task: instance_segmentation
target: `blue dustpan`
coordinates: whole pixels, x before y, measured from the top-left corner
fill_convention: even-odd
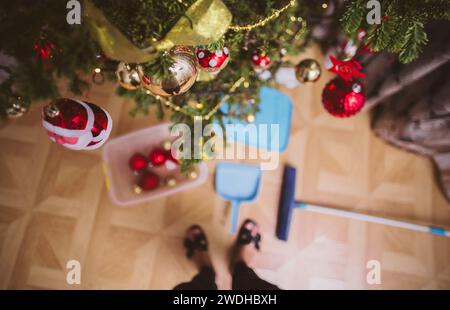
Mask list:
[[[255,120],[253,124],[256,125],[257,135],[250,135],[242,134],[241,130],[245,132],[245,128],[239,128],[232,134],[227,135],[227,142],[238,142],[269,151],[277,152],[281,152],[285,151],[288,145],[291,131],[292,107],[292,103],[289,97],[278,90],[266,87],[261,87],[259,95],[260,97],[259,111],[255,116]],[[267,135],[260,131],[261,129],[259,125],[266,125],[269,129],[271,125],[279,125],[279,130],[278,137],[272,136],[272,132],[268,130]],[[224,117],[224,124],[238,124],[247,125],[245,121],[235,118],[228,118]],[[225,103],[219,108],[224,114],[228,114],[230,106]],[[272,143],[275,138],[279,142],[275,144]],[[262,134],[265,138],[260,140]]]
[[[237,230],[237,226],[239,214],[239,205],[243,202],[251,202],[257,197],[260,185],[261,171],[259,166],[255,165],[231,163],[227,162],[219,162],[216,167],[215,185],[217,193],[223,198],[231,202],[232,210],[230,233],[235,233]]]

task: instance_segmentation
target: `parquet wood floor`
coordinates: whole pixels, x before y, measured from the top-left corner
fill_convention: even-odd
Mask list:
[[[214,192],[213,181],[214,162],[209,162],[210,174],[208,181],[200,187],[165,198],[128,208],[116,207],[110,200],[103,180],[100,151],[78,152],[67,150],[49,141],[41,127],[39,113],[43,103],[37,103],[24,118],[11,121],[0,129],[0,285],[2,289],[44,288],[55,289],[168,289],[194,275],[195,271],[185,256],[181,245],[184,229],[193,222],[203,225],[209,236],[220,289],[228,289],[230,285],[226,256],[233,239],[227,232],[229,210],[226,203]],[[282,167],[276,170],[264,172],[261,193],[256,202],[241,206],[241,219],[252,217],[260,223],[263,233],[262,252],[255,263],[256,271],[263,277],[286,289],[410,289],[414,288],[433,289],[450,289],[450,239],[295,210],[289,243],[278,241],[274,235]],[[432,163],[427,159],[393,148],[374,136],[370,129],[369,114],[364,112],[354,118],[342,120],[331,117],[322,108],[320,101],[322,88],[331,77],[326,71],[319,82],[291,90],[283,89],[294,101],[293,126],[288,150],[281,157],[281,162],[295,165],[298,170],[296,198],[319,204],[330,204],[347,209],[448,226],[450,222],[450,207],[435,184]],[[107,83],[93,88],[83,98],[105,107],[114,119],[113,137],[159,123],[155,116],[128,117],[132,103],[114,95],[115,85]],[[82,268],[81,285],[70,286],[66,282],[66,262],[71,259],[80,260]],[[382,273],[382,285],[367,285],[366,280],[366,262],[372,259],[380,260]],[[306,56],[324,59],[313,47]]]

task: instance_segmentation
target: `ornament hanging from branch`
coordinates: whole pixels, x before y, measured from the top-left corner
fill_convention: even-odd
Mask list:
[[[338,117],[349,117],[355,115],[361,110],[365,103],[366,98],[365,98],[363,85],[358,81],[346,81],[339,77],[336,77],[326,85],[322,93],[322,103],[325,109],[332,115]]]
[[[215,73],[215,74],[219,72],[228,64],[229,60],[229,49],[225,46],[222,50],[211,51],[207,49],[197,48],[196,53],[197,61],[200,68],[205,70],[211,73]]]
[[[18,96],[18,97],[14,96],[11,98],[11,102],[9,107],[5,109],[6,116],[10,119],[20,118],[21,117],[26,114],[29,108],[29,102],[25,101],[22,97]]]
[[[168,71],[168,75],[158,78],[152,77],[151,73],[147,71],[146,67],[140,64],[137,68],[142,85],[156,96],[169,97],[182,94],[188,91],[192,86],[196,80],[198,73],[194,52],[192,48],[180,46],[177,46],[170,51],[170,57],[172,57],[173,62]]]
[[[138,73],[136,69],[130,65],[123,62],[120,62],[117,67],[117,69],[115,73],[117,78],[118,83],[124,88],[128,90],[135,90],[139,88],[140,88],[141,84],[140,78]]]
[[[252,59],[252,64],[255,71],[262,71],[269,68],[271,64],[271,60],[270,57],[268,57],[265,51],[261,51],[257,50],[253,52]]]
[[[295,74],[298,81],[302,83],[313,83],[317,81],[318,81],[321,76],[321,69],[320,65],[316,60],[312,59],[305,59],[296,65],[295,70]]]

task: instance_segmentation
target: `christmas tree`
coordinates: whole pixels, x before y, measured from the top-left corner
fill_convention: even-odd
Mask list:
[[[366,15],[370,12],[369,1],[358,0],[340,1],[272,0],[265,1],[243,0],[130,0],[88,0],[80,2],[83,12],[80,24],[70,25],[66,19],[67,12],[66,1],[56,0],[18,0],[13,2],[5,1],[1,2],[0,19],[2,26],[0,33],[0,50],[2,62],[0,68],[0,113],[4,117],[36,100],[58,98],[57,79],[68,78],[71,93],[80,95],[91,83],[101,83],[104,77],[119,80],[118,94],[131,98],[137,103],[131,113],[155,113],[160,117],[170,109],[172,121],[193,126],[194,121],[201,119],[204,125],[215,122],[223,125],[225,116],[250,121],[258,110],[259,90],[263,85],[274,85],[273,76],[280,66],[295,66],[288,61],[288,55],[298,55],[315,38],[309,29],[327,19],[340,24],[342,31],[350,39],[374,52],[386,50],[397,54],[401,62],[408,63],[419,57],[422,46],[428,42],[424,27],[430,21],[450,18],[450,5],[448,0],[378,0],[381,11],[381,23],[371,25],[366,22]],[[183,80],[176,79],[171,68],[179,63],[183,64]],[[220,108],[225,102],[229,105],[226,112]],[[366,33],[363,39],[357,37],[362,30]],[[186,168],[197,160],[184,162]],[[326,43],[336,44],[337,38]],[[198,29],[204,25],[203,32]]]

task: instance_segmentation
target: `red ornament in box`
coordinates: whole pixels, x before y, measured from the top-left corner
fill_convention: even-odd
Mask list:
[[[171,161],[175,163],[175,164],[179,164],[179,163],[178,159],[174,157],[171,151],[168,151],[167,158],[168,161]]]
[[[366,98],[365,98],[363,86],[360,82],[356,81],[348,82],[339,77],[337,77],[330,81],[325,87],[322,94],[322,103],[325,109],[332,115],[338,117],[349,117],[355,115],[361,110],[365,103]]]
[[[166,168],[169,170],[173,170],[177,168],[179,164],[179,161],[173,156],[171,151],[169,150],[167,153],[167,159],[165,163]]]
[[[257,51],[256,50],[253,54],[252,59],[252,63],[255,69],[266,69],[270,66],[271,62],[271,61],[270,57],[267,56],[265,52]]]
[[[63,98],[55,100],[50,104],[44,107],[42,115],[42,124],[51,140],[67,148],[75,150],[92,150],[101,147],[108,139],[112,129],[113,123],[110,115],[106,111],[94,104],[85,102],[80,100]]]
[[[151,172],[147,172],[140,178],[139,182],[139,186],[142,190],[146,191],[155,189],[156,188],[159,186],[160,180],[159,176]]]
[[[137,153],[132,156],[129,161],[129,165],[132,170],[138,172],[145,170],[148,166],[148,160],[146,156],[142,154]]]
[[[227,64],[229,60],[229,50],[226,46],[221,50],[211,51],[207,49],[203,49],[199,48],[196,51],[197,62],[201,68],[211,73],[217,73],[221,71]]]
[[[149,155],[149,159],[150,163],[154,166],[158,166],[162,165],[166,162],[167,158],[167,153],[163,150],[159,148],[155,148]]]

